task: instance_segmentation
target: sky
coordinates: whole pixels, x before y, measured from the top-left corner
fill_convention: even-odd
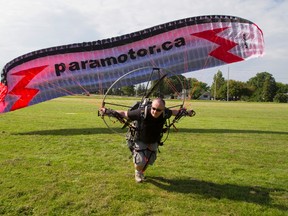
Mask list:
[[[288,49],[288,0],[193,0],[80,0],[0,0],[0,66],[1,70],[10,61],[19,56],[30,52],[48,47],[99,40],[118,36],[179,19],[204,15],[231,15],[247,19],[257,24],[263,30],[265,43],[265,56],[227,65],[184,74],[187,77],[192,77],[211,85],[214,76],[220,69],[226,79],[232,79],[246,82],[260,72],[268,72],[273,75],[276,81],[288,84],[288,70],[286,66],[288,58],[286,53]]]

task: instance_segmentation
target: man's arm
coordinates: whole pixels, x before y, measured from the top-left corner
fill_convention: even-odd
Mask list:
[[[184,108],[180,108],[182,109],[171,109],[172,113],[173,116],[177,116],[179,113],[180,112],[187,112],[186,116],[187,115],[191,117],[194,111],[192,110],[187,110]]]
[[[120,110],[122,111],[116,110],[116,112],[117,112],[126,119],[128,119],[128,111],[126,111]]]
[[[128,119],[128,111],[118,110],[114,110],[108,109],[104,107],[103,107],[99,110],[102,116],[103,115],[108,115],[112,113],[112,112],[116,112],[122,116],[123,118]]]

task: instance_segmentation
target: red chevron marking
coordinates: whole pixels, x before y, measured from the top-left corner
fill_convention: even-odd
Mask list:
[[[39,91],[38,89],[26,88],[26,87],[35,76],[45,69],[48,65],[43,65],[45,66],[41,66],[28,69],[17,72],[11,75],[19,76],[23,76],[23,77],[14,87],[8,94],[17,95],[21,96],[19,98],[14,104],[11,109],[11,111],[14,110],[28,106],[29,103]]]
[[[209,30],[192,34],[191,35],[201,38],[203,38],[219,45],[219,47],[210,52],[209,55],[214,57],[227,63],[231,63],[240,61],[244,60],[244,59],[238,56],[228,52],[231,49],[237,45],[239,45],[238,44],[232,41],[226,39],[222,37],[217,36],[217,34],[227,29],[228,27],[224,28],[220,28],[212,30]]]
[[[0,84],[0,102],[4,101],[5,96],[6,96],[8,90],[6,89],[8,89],[7,86],[1,83]]]

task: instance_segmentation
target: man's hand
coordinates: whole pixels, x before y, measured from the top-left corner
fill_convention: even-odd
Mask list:
[[[112,111],[111,113],[111,109],[108,109],[104,107],[101,107],[98,111],[98,116],[102,116],[109,115],[107,116],[111,115]]]
[[[188,110],[186,111],[188,116],[191,117],[195,116],[196,114],[196,112],[195,111],[191,109],[192,110]]]
[[[191,109],[192,110],[187,110],[186,108],[182,108],[178,111],[184,116],[187,116],[192,117],[196,115],[196,112],[195,111]]]

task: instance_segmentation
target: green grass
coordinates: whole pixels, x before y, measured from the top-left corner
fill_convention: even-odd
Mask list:
[[[177,126],[178,132],[172,130],[154,166],[149,167],[146,172],[147,182],[138,185],[134,181],[134,172],[129,150],[125,147],[125,138],[112,133],[97,115],[100,99],[92,97],[71,97],[61,98],[13,112],[0,115],[0,215],[200,215],[288,215],[288,104],[225,102],[207,102],[193,101],[192,105],[197,113],[196,117],[183,119]],[[117,100],[133,105],[133,99],[122,99]]]

